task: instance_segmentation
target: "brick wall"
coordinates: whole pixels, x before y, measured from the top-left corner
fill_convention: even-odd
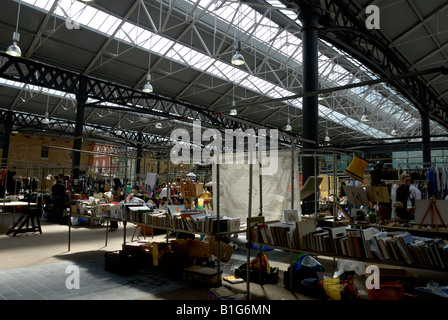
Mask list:
[[[73,140],[29,134],[17,133],[11,135],[8,162],[8,167],[30,167],[34,166],[47,167],[61,167],[72,168],[72,163],[73,151],[50,148],[48,148],[48,158],[42,158],[42,148],[44,145],[48,145],[66,148],[73,148]],[[91,155],[86,153],[81,153],[81,166],[88,166]],[[89,142],[83,142],[82,149],[91,151],[93,148],[93,143]]]

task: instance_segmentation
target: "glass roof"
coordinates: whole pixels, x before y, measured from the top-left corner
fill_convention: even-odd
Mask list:
[[[65,19],[69,17],[81,25],[97,32],[102,33],[146,50],[151,54],[155,54],[230,82],[233,82],[247,89],[269,98],[282,98],[298,94],[280,84],[272,83],[246,69],[233,67],[230,63],[226,63],[192,48],[143,28],[131,22],[122,20],[79,1],[69,0],[60,0],[53,14]],[[401,97],[391,88],[384,84],[352,88],[339,93],[349,102],[339,109],[324,100],[319,103],[319,117],[356,130],[373,138],[391,138],[390,132],[395,122],[401,129],[419,127],[420,119],[418,112],[410,103]],[[246,40],[245,45],[252,45],[259,51],[272,50],[271,58],[280,61],[290,73],[302,66],[301,40],[269,19],[269,14],[263,15],[244,3],[209,0],[192,1],[186,0],[192,7],[197,5],[197,15],[203,12],[211,13],[219,22],[232,25],[235,40],[239,39]],[[331,52],[337,53],[337,58],[331,58],[322,52],[319,56],[319,69],[321,86],[327,88],[336,87],[377,78],[376,76],[357,61],[332,47]],[[343,110],[348,106],[357,109],[361,108],[383,119],[389,119],[390,124],[380,120],[382,127],[372,123],[366,124],[361,122],[360,117],[354,117],[353,113]],[[299,23],[296,13],[287,9],[280,1],[266,1],[274,8],[278,10],[295,23]],[[43,0],[24,0],[22,1],[47,12],[51,8],[53,1]],[[289,106],[302,109],[301,99],[283,101]],[[351,70],[338,64],[338,59],[350,62],[352,66]],[[443,130],[437,125],[432,123],[432,129]],[[321,42],[330,49],[329,45]]]

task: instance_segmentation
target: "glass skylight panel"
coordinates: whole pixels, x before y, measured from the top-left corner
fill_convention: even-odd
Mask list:
[[[91,21],[89,22],[88,26],[95,29],[100,29],[101,25],[107,20],[110,15],[109,15],[106,13],[99,11],[98,10],[94,16],[93,16]]]
[[[109,35],[112,35],[115,30],[118,26],[120,22],[120,20],[110,15],[107,15],[107,17],[101,24],[98,28],[99,31]]]
[[[250,89],[265,94],[266,88],[273,89],[273,94],[283,96],[296,94],[259,78],[250,75],[244,71],[213,59],[199,52],[178,44],[174,45],[174,50],[166,51],[173,46],[174,42],[136,26],[126,21],[120,31],[115,34],[117,38],[129,43],[133,43],[146,49],[179,62],[210,73],[225,80],[230,77]],[[285,55],[285,60],[296,68],[301,67],[301,41],[297,37],[290,35],[285,30],[279,35],[279,26],[263,15],[244,4],[236,11],[239,3],[215,3],[222,8],[213,11],[214,6],[210,1],[204,0],[199,3],[200,7],[205,8],[220,19],[228,23],[232,21],[237,33],[246,34],[248,29],[254,27],[252,36],[261,41],[273,46],[272,50]],[[98,31],[109,34],[113,33],[121,20],[78,1],[66,0],[60,0],[55,13],[60,16],[65,17],[73,14],[73,18],[76,22]],[[338,85],[359,82],[349,71],[337,65],[335,61],[321,54],[319,58],[322,66],[322,76]],[[373,73],[351,57],[343,53],[344,59],[351,62],[366,74],[370,75],[372,79],[376,77]],[[43,0],[39,1],[23,0],[25,2],[46,10],[50,9],[52,1]],[[372,91],[372,96],[366,96],[364,101],[373,104],[377,101],[383,101],[376,96],[382,94]],[[287,16],[298,23],[296,13],[290,10],[280,10]],[[382,104],[393,109],[394,115],[400,109],[391,102]],[[285,6],[277,1],[267,1],[278,9]],[[294,55],[295,61],[291,61],[291,53],[296,51]],[[230,75],[237,69],[238,75]],[[335,48],[328,46],[334,51],[339,51]],[[378,106],[372,106],[375,111]],[[347,120],[344,124],[351,123]],[[195,2],[189,2],[195,6]]]

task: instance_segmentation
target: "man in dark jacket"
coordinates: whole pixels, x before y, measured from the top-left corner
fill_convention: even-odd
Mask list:
[[[54,216],[56,221],[60,223],[62,222],[63,214],[65,207],[65,193],[66,189],[64,184],[63,184],[61,179],[57,179],[57,183],[53,185],[51,189],[51,196],[53,200],[53,210]]]

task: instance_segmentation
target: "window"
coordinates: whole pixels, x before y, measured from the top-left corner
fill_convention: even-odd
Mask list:
[[[41,158],[43,158],[47,159],[49,156],[49,148],[46,146],[42,146],[41,153]]]

